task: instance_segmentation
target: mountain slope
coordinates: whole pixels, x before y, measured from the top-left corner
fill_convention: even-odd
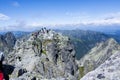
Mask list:
[[[95,70],[90,72],[87,74],[81,79],[79,80],[120,80],[120,51],[115,52],[107,61],[106,61],[102,64],[96,69]]]

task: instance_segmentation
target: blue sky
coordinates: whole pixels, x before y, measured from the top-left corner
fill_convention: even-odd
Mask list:
[[[91,25],[91,24],[96,26],[99,25],[107,25],[120,24],[120,0],[0,0],[0,31],[9,30],[30,30],[38,28],[42,26],[47,26],[56,27],[59,25],[69,25],[67,24],[73,25],[77,24],[82,25]]]

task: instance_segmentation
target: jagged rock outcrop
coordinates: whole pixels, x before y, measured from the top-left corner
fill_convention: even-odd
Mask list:
[[[8,53],[13,50],[14,44],[15,46],[16,39],[13,33],[9,32],[5,33],[7,34],[1,35],[0,36],[0,51],[1,51],[7,54]]]
[[[120,80],[120,51],[115,52],[110,58],[107,59],[109,60],[107,60],[96,69],[95,70],[88,73],[81,79],[79,80]]]
[[[85,75],[87,73],[95,69],[100,65],[106,61],[109,57],[117,51],[120,50],[120,47],[118,43],[112,38],[109,39],[105,42],[99,43],[97,46],[92,49],[91,50],[88,54],[83,57],[78,63],[79,65],[80,70],[81,68],[81,77]]]
[[[69,39],[69,38],[60,34],[50,30],[42,29],[42,30],[32,33],[28,38],[19,40],[16,43],[13,52],[11,52],[8,56],[7,60],[6,61],[8,65],[12,65],[14,68],[13,72],[10,74],[8,74],[10,79],[11,80],[41,80],[45,79],[56,80],[63,80],[67,79],[72,80],[76,80],[79,78],[79,74],[78,67],[75,61],[75,52],[74,48]]]

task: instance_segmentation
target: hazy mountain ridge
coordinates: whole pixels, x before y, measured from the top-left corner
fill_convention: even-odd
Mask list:
[[[15,46],[16,39],[13,33],[9,32],[6,33],[2,35],[0,33],[0,51],[6,52],[4,53],[6,54],[13,50],[14,44]]]
[[[29,32],[25,31],[27,32],[23,31],[8,31],[10,32],[14,34],[14,35],[17,39],[20,38],[21,38],[31,33],[32,32]],[[8,32],[0,32],[1,35],[4,35]]]
[[[116,41],[120,43],[120,30],[116,30],[116,31],[111,32],[113,33],[109,32],[106,33],[105,31],[104,33],[114,38],[115,40],[116,38]]]

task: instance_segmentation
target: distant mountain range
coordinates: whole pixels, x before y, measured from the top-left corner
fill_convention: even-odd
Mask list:
[[[14,35],[16,38],[20,38],[30,33],[32,32],[30,32],[18,31],[11,31]],[[8,32],[0,32],[0,34],[4,34],[3,35],[7,33]]]

